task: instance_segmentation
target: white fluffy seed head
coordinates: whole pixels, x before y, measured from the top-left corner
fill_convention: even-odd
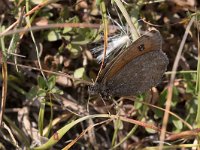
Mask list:
[[[105,60],[106,60],[113,54],[119,53],[119,50],[123,48],[123,47],[127,47],[131,42],[131,41],[128,35],[117,35],[119,36],[112,37],[109,39],[108,46],[106,52]],[[102,44],[101,46],[94,48],[91,50],[93,54],[98,54],[98,56],[96,58],[98,63],[102,63],[101,62],[103,58],[103,55],[104,47]]]

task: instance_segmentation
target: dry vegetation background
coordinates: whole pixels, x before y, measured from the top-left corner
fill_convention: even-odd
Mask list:
[[[173,87],[170,113],[165,136],[164,149],[189,149],[198,147],[199,141],[198,134],[200,126],[200,104],[198,63],[199,29],[199,2],[192,0],[162,0],[158,1],[138,0],[127,0],[123,4],[138,29],[145,31],[152,27],[160,31],[163,38],[163,50],[169,58],[169,65],[161,83],[150,92],[137,96],[126,98],[115,98],[115,100],[107,100],[105,105],[100,97],[89,97],[87,83],[95,80],[100,66],[96,61],[90,50],[100,44],[104,33],[102,14],[105,5],[106,14],[120,23],[118,13],[121,17],[123,24],[127,23],[114,1],[102,0],[51,0],[47,1],[37,0],[0,0],[0,29],[2,72],[0,76],[2,93],[1,104],[1,114],[3,109],[3,102],[6,102],[2,126],[0,130],[0,149],[102,149],[151,149],[158,149],[161,142],[160,137],[160,129],[162,128],[165,105],[171,73],[175,60],[179,60],[176,77],[173,83]],[[175,58],[191,18],[195,18],[183,46],[181,57]],[[120,33],[119,28],[108,18],[109,37]],[[31,26],[33,31],[27,30]],[[19,65],[15,67],[12,62]],[[43,71],[38,68],[42,67]]]

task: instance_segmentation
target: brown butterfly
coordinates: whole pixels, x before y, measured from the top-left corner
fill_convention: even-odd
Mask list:
[[[166,70],[168,63],[168,59],[166,55],[162,50],[162,38],[158,30],[152,30],[145,34],[139,38],[128,47],[118,54],[102,71],[99,77],[95,83],[88,90],[93,94],[98,93],[104,96],[131,96],[139,94],[144,92],[148,90],[152,87],[157,85],[160,82],[163,75]]]

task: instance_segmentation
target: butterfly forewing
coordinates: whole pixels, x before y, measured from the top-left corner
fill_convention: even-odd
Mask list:
[[[153,30],[142,36],[134,42],[127,48],[114,58],[112,62],[109,63],[103,71],[99,79],[100,82],[105,82],[110,79],[119,72],[120,72],[123,67],[131,61],[136,58],[146,53],[151,51],[160,50],[162,45],[162,39],[160,34],[159,31],[155,30]],[[101,80],[103,81],[100,81]]]
[[[134,42],[127,48],[119,53],[103,70],[99,77],[97,81],[92,88],[93,92],[97,92],[105,96],[111,95],[114,96],[129,96],[134,95],[145,92],[152,87],[157,85],[160,81],[163,75],[166,70],[168,63],[168,58],[162,50],[162,38],[158,30],[152,30],[146,34],[142,36]]]
[[[129,96],[138,94],[142,93],[146,91],[152,87],[157,85],[160,81],[163,75],[166,70],[166,65],[167,67],[168,61],[167,56],[161,51],[153,51],[151,52],[145,53],[142,57],[138,57],[130,62],[122,68],[118,74],[114,75],[111,80],[107,80],[106,84],[101,85],[102,89],[106,89],[109,93],[109,95],[118,96]]]

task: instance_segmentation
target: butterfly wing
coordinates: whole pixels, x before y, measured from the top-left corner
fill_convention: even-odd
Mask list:
[[[105,67],[97,81],[99,83],[104,83],[108,80],[112,79],[112,77],[118,73],[123,67],[134,59],[146,53],[151,51],[160,50],[162,46],[162,38],[158,30],[152,30],[146,34],[143,35],[129,46],[129,47],[124,50],[118,55]]]
[[[120,72],[112,77],[112,79],[106,81],[106,83],[102,85],[102,89],[104,90],[106,89],[109,94],[109,95],[118,96],[129,96],[138,94],[142,93],[146,91],[152,87],[157,85],[160,81],[165,71],[168,64],[168,59],[166,55],[161,51],[154,51],[146,53],[141,57],[138,57],[130,62],[121,69]]]
[[[107,93],[107,95],[121,96],[125,96],[134,95],[141,93],[149,89],[153,86],[156,86],[160,81],[165,71],[168,64],[168,59],[166,55],[161,51],[162,45],[162,38],[158,30],[152,30],[141,37],[133,43],[126,49],[122,52],[111,62],[104,69],[97,82],[100,93]]]

